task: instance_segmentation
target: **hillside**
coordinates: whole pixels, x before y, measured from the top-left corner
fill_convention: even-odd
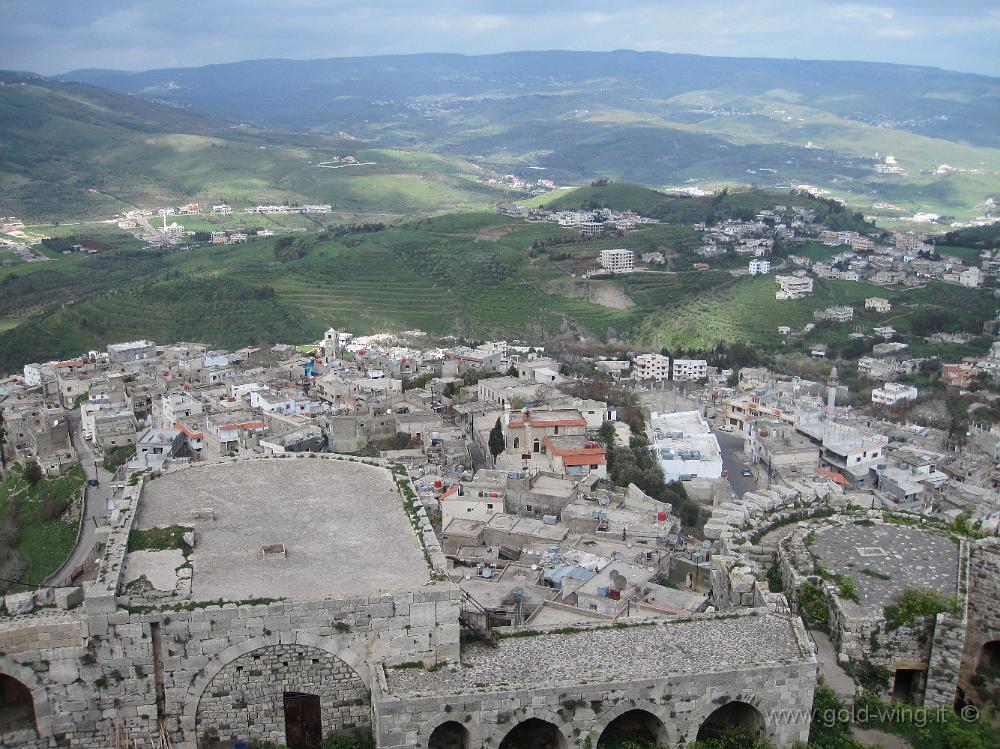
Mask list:
[[[269,60],[137,73],[91,70],[68,72],[64,77],[260,125],[309,132],[347,133],[383,146],[432,150],[530,177],[544,175],[569,184],[605,177],[651,185],[742,183],[765,187],[812,183],[893,220],[920,210],[968,219],[983,214],[983,200],[1000,192],[1000,80],[920,67],[867,63],[723,58],[619,51],[603,53],[533,52],[478,56],[419,55],[301,61]],[[875,175],[873,153],[895,154],[905,171],[903,175]],[[937,173],[943,163],[955,171]]]
[[[568,207],[597,203],[658,213],[664,219],[622,236],[582,239],[576,231],[550,223],[530,223],[493,213],[448,214],[382,227],[375,225],[295,232],[243,244],[166,250],[110,249],[96,255],[51,253],[52,262],[0,268],[0,343],[0,372],[15,371],[29,361],[69,356],[116,341],[139,337],[196,340],[224,347],[315,340],[331,325],[361,333],[422,329],[430,341],[446,336],[634,342],[657,348],[709,348],[720,342],[751,342],[765,349],[780,346],[777,325],[803,326],[816,308],[876,295],[890,297],[895,305],[890,317],[858,312],[865,324],[885,323],[905,333],[918,310],[937,309],[958,329],[978,333],[995,312],[991,291],[932,286],[902,292],[846,282],[819,282],[815,296],[798,302],[776,301],[774,278],[747,278],[744,257],[713,258],[710,270],[695,270],[701,238],[690,223],[712,216],[746,216],[778,203],[807,205],[833,224],[858,225],[859,218],[828,201],[788,193],[734,192],[706,198],[672,196],[628,184],[608,184],[559,193],[558,201]],[[615,278],[584,278],[585,271],[595,267],[600,249],[620,247],[665,254],[666,266]],[[808,340],[844,344],[851,326],[819,327]],[[805,253],[830,251],[819,244],[802,247]]]
[[[359,144],[331,136],[298,136],[255,130],[85,84],[57,82],[24,74],[0,73],[0,216],[13,215],[32,223],[110,216],[123,210],[197,200],[240,203],[281,202],[325,202],[344,212],[404,215],[470,208],[489,204],[497,195],[476,182],[477,170],[459,160],[425,153],[362,148]],[[350,169],[321,168],[320,164],[336,154],[349,154],[368,164]]]

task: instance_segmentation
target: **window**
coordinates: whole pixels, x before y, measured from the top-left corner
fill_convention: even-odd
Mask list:
[[[533,452],[537,454],[540,450],[540,445],[539,440],[535,439],[533,443]]]
[[[533,512],[533,506],[531,505],[525,505],[525,511],[528,512]]]
[[[493,510],[494,508],[494,504],[490,503],[487,503],[487,509],[489,510]]]
[[[515,449],[519,448],[519,437],[515,437],[513,441],[513,448]]]
[[[559,434],[559,427],[557,424],[554,428],[554,434],[557,435]]]

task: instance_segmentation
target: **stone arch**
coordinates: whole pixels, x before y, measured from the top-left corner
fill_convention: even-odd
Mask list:
[[[567,749],[568,743],[562,732],[555,723],[541,718],[532,717],[519,722],[509,730],[500,742],[499,749]]]
[[[215,656],[193,679],[185,694],[195,695],[197,699],[185,699],[183,706],[183,714],[192,726],[194,723],[199,702],[207,686],[224,667],[234,660],[254,650],[273,645],[284,644],[294,644],[316,648],[341,659],[353,669],[370,690],[371,686],[371,675],[364,666],[365,657],[350,647],[351,638],[347,635],[337,635],[329,637],[321,637],[298,631],[293,637],[280,637],[275,634],[250,638],[241,641],[225,649]],[[193,464],[192,468],[213,464]]]
[[[762,737],[766,735],[766,726],[763,714],[753,704],[740,700],[731,700],[712,711],[699,726],[697,736],[698,742],[718,737],[729,729],[740,729],[752,737]]]
[[[455,720],[448,720],[438,724],[431,733],[427,745],[427,749],[470,749],[471,737],[469,730],[461,723]]]
[[[18,663],[7,657],[0,656],[0,679],[5,677],[11,680],[24,689],[30,697],[32,713],[32,723],[29,729],[32,733],[36,733],[41,737],[48,737],[51,733],[51,723],[52,717],[47,691],[33,669]],[[0,726],[0,736],[6,731]]]
[[[662,719],[652,712],[641,708],[634,708],[630,706],[623,706],[616,716],[607,721],[602,731],[598,734],[597,749],[603,749],[615,740],[630,739],[649,742],[658,747],[666,747],[672,744],[666,725]]]
[[[200,681],[196,700],[191,700],[185,708],[198,737],[208,731],[222,738],[253,739],[282,743],[286,742],[286,704],[290,696],[312,696],[319,701],[319,717],[323,734],[369,727],[371,723],[371,695],[369,683],[355,667],[360,659],[346,648],[335,653],[315,645],[295,642],[289,637],[287,642],[269,641],[252,648],[260,637],[226,650]]]

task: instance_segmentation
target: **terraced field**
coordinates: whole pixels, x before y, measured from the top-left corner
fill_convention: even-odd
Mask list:
[[[808,341],[841,342],[857,325],[866,330],[878,325],[892,325],[902,334],[910,333],[912,316],[919,312],[935,309],[945,310],[952,319],[961,319],[968,330],[974,330],[995,313],[995,304],[989,292],[935,282],[919,289],[888,289],[870,284],[845,281],[816,281],[813,296],[799,300],[777,300],[774,296],[777,286],[772,276],[745,277],[722,284],[663,315],[655,314],[647,318],[636,331],[635,338],[646,345],[671,348],[707,348],[719,342],[743,341],[761,346],[773,346],[782,342],[776,331],[780,324],[800,328],[813,320],[813,311],[833,305],[846,305],[855,307],[855,322],[826,329],[818,328]],[[883,315],[865,312],[864,299],[871,296],[887,297],[893,304],[893,312]]]

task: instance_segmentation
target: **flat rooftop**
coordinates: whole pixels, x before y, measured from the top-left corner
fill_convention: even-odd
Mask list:
[[[811,550],[825,569],[853,577],[861,605],[883,607],[896,601],[904,589],[929,587],[945,595],[956,595],[959,559],[959,546],[949,538],[915,527],[884,523],[866,527],[854,524],[818,529]]]
[[[180,470],[144,484],[134,530],[177,525],[195,528],[195,547],[190,557],[193,567],[191,599],[237,601],[257,597],[288,598],[342,597],[409,590],[429,581],[429,573],[419,541],[402,506],[402,500],[388,470],[356,462],[319,458],[249,460]],[[283,543],[286,554],[263,558],[263,547]],[[215,520],[192,516],[192,510],[213,508]]]
[[[469,694],[489,684],[488,690],[497,692],[530,687],[630,681],[711,672],[725,672],[810,661],[809,650],[801,649],[789,619],[759,612],[730,618],[702,617],[617,628],[592,629],[567,635],[556,631],[532,636],[501,639],[497,648],[469,647],[462,649],[462,664],[429,672],[422,669],[385,669],[389,694],[405,697]]]

